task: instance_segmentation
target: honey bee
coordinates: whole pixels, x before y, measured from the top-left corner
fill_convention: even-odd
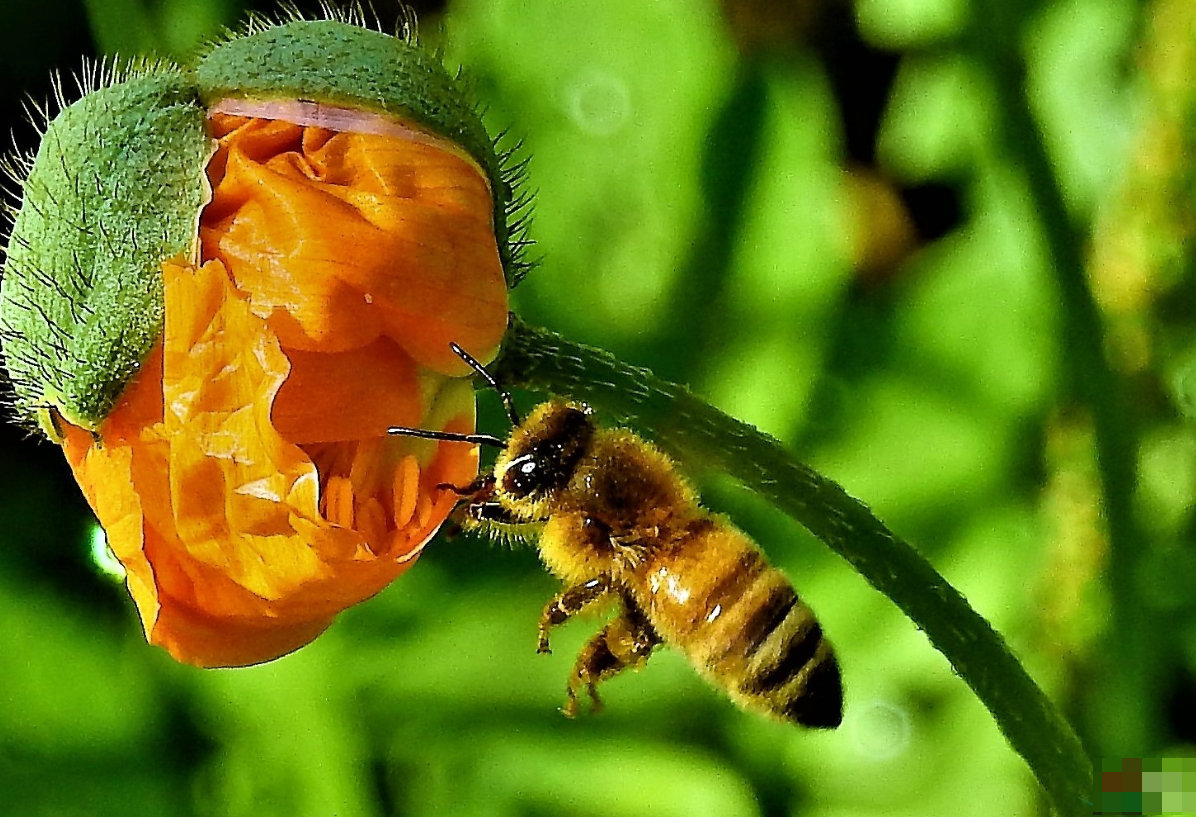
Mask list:
[[[698,495],[667,455],[628,429],[598,427],[588,405],[556,399],[540,404],[521,422],[511,399],[480,364],[454,343],[453,350],[499,392],[514,427],[507,440],[483,434],[465,435],[400,427],[389,429],[395,434],[500,447],[493,468],[467,487],[445,486],[462,496],[462,525],[492,531],[538,526],[538,549],[545,566],[567,586],[545,606],[539,622],[538,652],[548,654],[550,630],[604,599],[615,603],[616,615],[581,650],[568,682],[565,715],[577,714],[583,690],[598,709],[598,684],[628,669],[642,667],[658,644],[677,648],[701,674],[744,708],[780,720],[812,727],[835,728],[842,719],[842,686],[837,660],[812,611],[802,602],[785,576],[770,564],[752,540],[728,520],[701,507]]]

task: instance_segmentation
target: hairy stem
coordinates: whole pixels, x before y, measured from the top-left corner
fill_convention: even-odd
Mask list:
[[[1014,749],[1025,758],[1060,814],[1090,815],[1091,765],[1074,732],[1014,657],[998,634],[922,556],[887,529],[862,503],[849,496],[840,486],[798,461],[774,439],[704,403],[685,388],[658,379],[646,370],[627,366],[604,351],[569,342],[558,335],[514,320],[494,373],[500,382],[583,399],[613,421],[650,429],[656,441],[682,458],[712,466],[731,474],[799,522],[840,555],[911,618],[985,704]]]

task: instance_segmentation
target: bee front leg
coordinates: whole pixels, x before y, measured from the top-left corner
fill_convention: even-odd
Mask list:
[[[571,587],[556,596],[547,604],[542,612],[539,625],[537,653],[546,654],[551,652],[549,644],[549,633],[551,628],[560,625],[612,591],[611,577],[605,575],[601,575],[582,584]]]
[[[482,474],[469,484],[465,486],[458,486],[452,483],[438,483],[436,487],[441,490],[447,490],[461,497],[475,497],[482,495],[487,497],[493,494],[493,488],[495,480],[493,474]]]
[[[591,699],[593,712],[599,711],[602,705],[597,690],[598,684],[628,669],[638,668],[646,663],[652,651],[662,640],[641,612],[625,600],[620,614],[582,648],[568,686],[568,700],[563,711],[566,716],[575,717],[579,710],[579,692],[584,687]]]

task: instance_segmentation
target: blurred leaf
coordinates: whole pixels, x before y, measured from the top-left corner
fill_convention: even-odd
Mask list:
[[[990,104],[987,85],[974,62],[966,56],[958,54],[932,54],[908,56],[899,69],[877,144],[877,152],[883,166],[911,181],[958,176],[969,167],[989,130]]]
[[[726,285],[724,320],[709,343],[707,389],[714,402],[743,419],[782,436],[802,418],[812,390],[822,375],[822,362],[831,323],[837,316],[848,281],[846,221],[841,204],[842,184],[834,141],[834,110],[825,81],[813,65],[776,65],[765,70],[766,108],[761,140],[765,147],[756,164],[738,235],[734,236],[734,256]]]
[[[1044,129],[1063,190],[1073,208],[1087,214],[1121,175],[1130,133],[1130,100],[1125,92],[1124,56],[1135,32],[1140,5],[1132,0],[1072,0],[1052,4],[1036,23],[1028,42],[1029,88]]]
[[[239,10],[235,0],[119,0],[83,0],[98,50],[101,54],[126,56],[152,54],[179,58],[189,55],[200,43],[217,35],[221,27],[231,24]]]
[[[546,265],[516,292],[522,303],[551,302],[554,321],[586,333],[638,333],[651,319],[672,285],[678,264],[698,230],[698,171],[702,134],[709,126],[710,114],[727,85],[733,50],[720,29],[713,3],[668,0],[647,6],[634,0],[522,3],[513,0],[471,1],[455,4],[449,17],[452,48],[485,86],[491,106],[488,119],[499,129],[517,123],[517,134],[526,140],[536,198],[535,238]]]
[[[961,32],[968,11],[967,0],[858,0],[856,7],[861,33],[871,42],[889,48],[919,48]]]

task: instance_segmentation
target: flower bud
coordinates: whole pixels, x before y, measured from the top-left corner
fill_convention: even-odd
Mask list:
[[[342,610],[375,594],[409,566],[456,502],[442,484],[466,485],[478,472],[475,448],[458,443],[386,435],[392,424],[467,433],[475,428],[470,370],[448,348],[453,340],[484,361],[494,358],[507,322],[507,286],[523,272],[508,224],[515,200],[501,158],[454,81],[414,43],[336,21],[294,21],[214,46],[190,71],[159,66],[92,92],[53,119],[25,180],[0,294],[0,331],[17,409],[59,441],[125,572],[148,638],[181,660],[203,666],[243,665],[269,660],[311,641]]]

